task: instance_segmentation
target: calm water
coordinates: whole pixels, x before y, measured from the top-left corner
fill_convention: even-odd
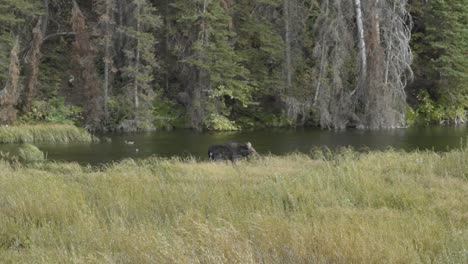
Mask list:
[[[373,131],[350,130],[346,131],[332,131],[316,129],[271,129],[255,131],[211,133],[199,133],[188,130],[178,130],[170,132],[156,132],[140,134],[120,135],[107,135],[112,139],[112,143],[68,144],[36,144],[42,151],[46,152],[49,160],[74,161],[84,164],[88,163],[94,165],[129,158],[142,158],[154,155],[166,157],[177,156],[193,156],[199,159],[207,159],[207,147],[212,144],[224,143],[231,141],[246,142],[250,141],[260,154],[269,153],[280,155],[296,151],[307,152],[316,147],[327,147],[333,149],[349,146],[359,149],[383,150],[390,147],[396,149],[412,150],[419,149],[428,149],[438,151],[446,151],[450,149],[459,147],[462,139],[466,140],[468,136],[468,126],[463,127],[419,127],[404,129]],[[0,145],[0,150],[7,151],[18,146],[12,145]],[[125,141],[134,141],[133,145],[125,144]]]

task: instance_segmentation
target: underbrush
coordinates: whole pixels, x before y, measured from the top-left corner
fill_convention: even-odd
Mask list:
[[[317,151],[313,155],[293,154],[283,157],[271,156],[235,163],[198,162],[191,160],[150,158],[141,161],[127,160],[100,168],[85,167],[72,163],[38,163],[23,165],[0,162],[0,261],[8,263],[276,263],[466,263],[468,243],[468,150],[466,147],[446,153],[386,151],[382,152],[358,153],[348,149],[334,155]]]

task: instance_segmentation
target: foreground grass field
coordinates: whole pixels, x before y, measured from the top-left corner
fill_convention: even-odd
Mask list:
[[[410,153],[391,151],[362,154],[347,150],[335,155],[319,152],[312,155],[291,155],[284,157],[265,157],[257,160],[240,162],[236,164],[153,159],[136,162],[129,160],[99,169],[70,164],[49,163],[32,165],[11,165],[5,162],[0,163],[0,263],[468,263],[468,148],[447,153],[421,152]]]
[[[91,134],[81,128],[72,125],[52,124],[38,124],[36,125],[26,125],[4,126],[0,126],[0,143],[30,143],[45,142],[58,143],[81,142],[91,142],[94,140]]]

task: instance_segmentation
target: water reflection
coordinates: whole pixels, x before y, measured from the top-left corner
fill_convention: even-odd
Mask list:
[[[438,151],[445,151],[449,149],[459,147],[462,139],[466,140],[468,136],[468,127],[412,127],[414,128],[374,131],[351,130],[343,131],[332,131],[316,129],[269,129],[253,131],[209,133],[199,133],[188,130],[178,130],[170,132],[160,132],[124,135],[106,135],[112,139],[112,143],[76,144],[36,144],[39,148],[47,153],[48,159],[79,162],[83,164],[97,164],[120,160],[126,158],[142,158],[154,155],[167,157],[176,156],[191,156],[201,159],[206,159],[208,145],[232,141],[245,142],[251,142],[259,153],[270,153],[279,155],[297,151],[309,153],[315,147],[327,147],[331,149],[350,146],[356,149],[382,150],[390,147],[396,149],[412,150],[417,149],[428,149]],[[12,145],[1,145],[0,150],[8,151],[18,146]],[[125,141],[131,141],[135,144],[126,144]]]

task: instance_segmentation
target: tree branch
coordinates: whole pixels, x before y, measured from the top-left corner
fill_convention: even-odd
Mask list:
[[[75,34],[75,32],[56,32],[58,33],[54,33],[47,36],[43,38],[43,43],[50,39],[55,38],[53,37],[64,36],[74,36]]]

